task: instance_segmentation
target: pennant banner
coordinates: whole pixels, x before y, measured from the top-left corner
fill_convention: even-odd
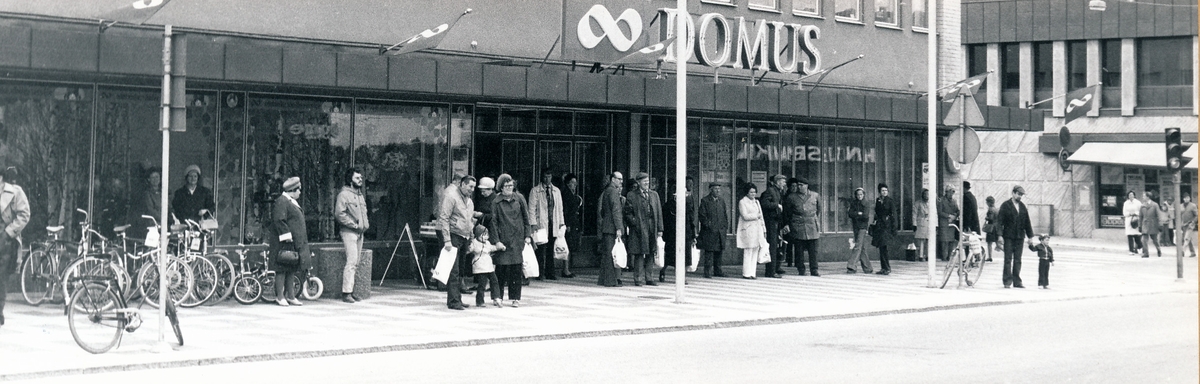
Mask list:
[[[437,47],[448,32],[463,16],[472,12],[472,9],[468,9],[453,20],[431,29],[427,29],[404,41],[388,47],[381,49],[381,53],[386,52],[394,55],[398,55]]]
[[[165,6],[171,0],[137,0],[120,8],[95,17],[103,21],[108,21],[125,22],[133,24],[142,24]]]
[[[942,100],[945,101],[953,101],[958,97],[960,93],[965,93],[969,96],[974,94],[986,80],[989,73],[984,73],[958,82],[949,88]]]
[[[671,43],[675,41],[676,37],[672,37],[663,41],[643,48],[617,60],[612,65],[634,64],[643,63],[656,63],[664,58],[666,53],[666,49]]]
[[[1076,119],[1085,115],[1093,108],[1094,104],[1099,99],[1100,84],[1096,84],[1088,87],[1079,89],[1071,92],[1066,95],[1065,119],[1064,124],[1065,125]]]

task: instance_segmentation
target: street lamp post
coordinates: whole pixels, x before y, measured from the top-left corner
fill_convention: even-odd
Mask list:
[[[686,12],[686,0],[677,0],[676,34],[677,38],[675,44],[676,50],[676,106],[675,191],[675,239],[675,251],[676,303],[685,303],[684,290],[686,266],[685,229],[686,211],[686,153],[687,143],[686,82],[687,78],[686,67],[687,48],[686,43],[686,22],[689,17]]]
[[[927,64],[928,68],[927,81],[928,96],[927,101],[927,157],[929,165],[929,173],[927,189],[933,192],[936,182],[938,169],[936,151],[937,103],[937,30],[936,16],[937,12],[937,0],[930,0],[927,9],[927,22],[929,29],[927,36]],[[927,259],[928,287],[935,287],[936,257],[929,257],[937,254],[937,243],[935,233],[937,225],[937,209],[935,203],[930,202],[929,207],[927,241],[929,242]]]

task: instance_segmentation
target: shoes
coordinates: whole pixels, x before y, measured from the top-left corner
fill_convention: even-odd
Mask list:
[[[356,295],[357,294],[351,293],[350,295],[353,300],[357,302],[362,301],[364,300]]]
[[[703,278],[711,279],[713,276],[710,274],[705,274],[704,273]]]
[[[856,270],[847,268],[846,274],[856,274],[857,272]]]
[[[498,308],[502,307],[502,305],[499,299],[492,299],[494,300],[492,302],[494,306]]]
[[[564,278],[574,278],[576,275],[573,273],[565,273],[561,276]]]
[[[354,297],[350,294],[346,293],[343,293],[342,301],[346,303],[350,303],[352,304],[357,302]]]
[[[770,276],[767,277],[776,278],[781,278],[779,279],[783,278],[783,276],[778,274]]]
[[[757,278],[753,276],[752,276],[743,276],[743,279],[748,279],[753,280]]]
[[[782,269],[777,269],[775,272],[776,275],[781,275],[785,274],[785,271]]]
[[[642,283],[635,280],[634,282],[634,286],[642,286]]]
[[[1022,285],[1017,284],[1019,285],[1013,285],[1014,288],[1023,289],[1026,287]]]
[[[290,298],[286,300],[288,304],[292,305],[293,306],[303,306],[303,303],[298,300],[293,298]]]
[[[658,282],[665,282],[665,274],[660,273],[658,280]]]
[[[1047,290],[1051,288],[1047,285],[1042,287],[1044,288],[1042,289],[1047,289]]]
[[[646,280],[646,285],[652,286],[656,286],[659,284],[653,281],[655,280]]]
[[[542,281],[546,279],[542,276],[538,276],[535,280]]]
[[[556,276],[551,272],[552,273],[547,274],[545,277],[546,280],[558,280],[558,277]]]
[[[513,300],[511,304],[511,306],[515,308],[519,307],[519,300]]]
[[[524,286],[529,286],[530,282],[528,278],[524,278],[522,284]]]
[[[465,308],[464,306],[460,305],[457,305],[453,306],[448,306],[448,309],[455,310],[464,310]]]
[[[717,273],[713,274],[714,277],[718,277],[722,278],[727,277],[727,275],[723,273]]]
[[[1144,255],[1140,257],[1144,258],[1149,258],[1149,256],[1147,255]]]
[[[281,306],[289,306],[289,302],[284,299],[281,298],[276,300],[276,304],[280,305]]]
[[[812,277],[820,277],[820,275],[817,271],[813,271],[811,274]]]
[[[1011,285],[1005,284],[1004,287],[1006,289],[1010,289],[1011,287]]]

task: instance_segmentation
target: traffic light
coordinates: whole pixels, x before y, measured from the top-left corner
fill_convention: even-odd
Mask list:
[[[1181,131],[1180,128],[1165,128],[1165,134],[1166,156],[1166,165],[1168,170],[1172,172],[1181,171],[1184,167],[1191,159],[1183,156],[1185,152],[1186,148],[1182,143]]]

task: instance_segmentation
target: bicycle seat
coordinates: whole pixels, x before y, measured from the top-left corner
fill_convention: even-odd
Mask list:
[[[46,229],[50,234],[55,234],[59,232],[65,228],[64,226],[47,226]]]
[[[169,227],[169,228],[171,232],[178,232],[183,231],[188,229],[188,226],[184,224],[174,224]]]
[[[121,225],[123,226],[118,226],[113,228],[113,231],[118,234],[125,232],[129,227],[130,229],[131,225]]]

